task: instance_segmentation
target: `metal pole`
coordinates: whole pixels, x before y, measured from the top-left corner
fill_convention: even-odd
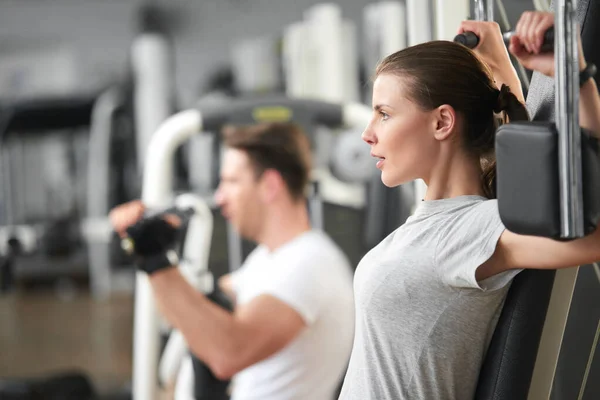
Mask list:
[[[494,0],[473,0],[474,8],[474,20],[481,21],[494,21]]]
[[[556,8],[555,33],[555,76],[556,98],[555,108],[559,139],[559,168],[561,211],[561,236],[568,238],[583,236],[583,214],[580,133],[578,113],[579,95],[576,19],[575,13],[576,5],[572,0],[558,0]],[[550,399],[553,385],[578,273],[578,268],[570,268],[557,271],[532,377],[528,396],[529,400]]]
[[[106,300],[112,292],[113,273],[110,261],[110,237],[112,229],[106,217],[110,210],[109,202],[110,190],[110,151],[113,138],[113,122],[114,116],[123,103],[123,93],[119,88],[113,87],[102,93],[96,101],[93,108],[90,127],[89,142],[87,201],[87,217],[83,224],[89,255],[89,265],[91,292],[94,298],[98,300]]]
[[[584,236],[582,186],[581,155],[579,118],[579,70],[577,52],[577,38],[575,13],[576,7],[575,0],[558,0],[555,27],[557,40],[555,42],[555,83],[557,90],[557,99],[555,107],[559,137],[559,184],[561,207],[562,238],[574,238]]]
[[[494,0],[486,0],[487,6],[487,20],[490,21],[494,21]]]

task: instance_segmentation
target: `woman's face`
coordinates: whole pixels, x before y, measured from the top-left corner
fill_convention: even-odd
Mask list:
[[[377,77],[374,83],[372,104],[373,110],[373,117],[362,135],[362,139],[371,146],[371,156],[378,158],[377,166],[382,172],[382,182],[390,188],[418,178],[426,179],[436,157],[438,146],[434,133],[437,122],[432,112],[422,110],[414,103],[408,99],[403,79],[395,75],[389,74],[382,74]]]

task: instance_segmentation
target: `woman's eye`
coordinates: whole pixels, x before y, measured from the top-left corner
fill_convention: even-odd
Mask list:
[[[382,118],[382,120],[387,120],[389,117],[389,115],[384,112],[380,111],[380,114]]]

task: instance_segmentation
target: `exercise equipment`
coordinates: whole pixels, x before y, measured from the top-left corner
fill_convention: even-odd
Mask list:
[[[282,91],[283,83],[282,72],[280,63],[279,44],[275,37],[264,36],[253,38],[245,38],[236,42],[231,49],[231,64],[236,92],[246,96],[251,95],[263,95]]]
[[[474,19],[480,21],[494,21],[494,2],[499,10],[499,22],[501,29],[505,31],[503,38],[506,44],[508,45],[510,38],[514,33],[511,29],[503,2],[502,0],[476,0],[472,1]],[[454,41],[473,49],[479,44],[479,38],[472,32],[465,32],[454,37]],[[520,63],[516,62],[515,66],[525,93],[529,91],[529,78],[525,69]],[[554,46],[549,46],[543,47],[545,51],[549,51]],[[547,40],[553,40],[553,37],[548,37]],[[548,35],[552,34],[549,31]]]
[[[554,79],[534,71],[531,78],[532,90],[527,96],[527,107],[533,120],[555,121],[555,84]],[[586,56],[589,60],[600,66],[600,57],[598,56],[597,43],[600,33],[595,22],[597,22],[600,16],[598,13],[598,2],[591,0],[578,0],[576,6],[576,10],[577,20],[581,28],[581,33],[583,49]]]
[[[140,184],[148,144],[157,126],[174,111],[174,74],[172,43],[168,36],[161,9],[149,3],[141,4],[136,14],[136,34],[130,46],[130,65],[124,82],[109,86],[96,99],[93,106],[88,147],[94,150],[89,152],[87,175],[87,213],[83,225],[89,256],[89,271],[92,296],[97,300],[106,300],[113,292],[129,292],[133,290],[135,277],[131,266],[133,261],[120,250],[119,241],[106,216],[114,206],[139,197],[141,191]]]
[[[572,3],[567,0],[556,17],[557,40],[555,53],[557,98],[556,107],[557,123],[539,124],[513,123],[504,125],[497,131],[498,185],[499,203],[501,216],[517,233],[530,234],[555,238],[570,239],[581,237],[589,232],[585,216],[589,213],[588,222],[595,226],[595,215],[597,211],[589,208],[597,206],[592,202],[598,198],[593,194],[594,181],[583,182],[585,168],[586,179],[594,179],[598,173],[594,162],[597,157],[597,141],[586,135],[582,136],[579,126],[579,76],[577,51],[577,38]],[[525,162],[515,150],[517,146],[527,146],[529,140],[536,140],[538,146],[532,146],[530,151],[540,150],[537,160],[545,162],[543,167],[549,168],[548,174],[543,174],[543,169],[531,171],[533,176],[539,179],[532,179],[530,187],[536,194],[539,190],[545,190],[545,194],[560,194],[550,196],[548,205],[540,209],[541,204],[537,201],[535,205],[527,204],[529,195],[516,198],[507,196],[507,192],[522,186],[515,176],[511,166]],[[539,225],[541,221],[535,220],[534,207],[548,220],[543,226]],[[524,209],[529,216],[525,218],[522,224],[511,224]],[[588,190],[589,202],[584,203],[583,186]],[[559,171],[555,176],[550,175],[550,171]],[[514,134],[522,131],[522,135]],[[529,154],[527,160],[531,159]]]
[[[287,26],[283,34],[283,64],[285,79],[285,94],[291,98],[305,99],[341,103],[357,102],[360,98],[356,30],[354,23],[343,18],[341,6],[333,3],[321,3],[313,6],[305,11],[303,20]],[[346,179],[352,172],[336,177],[333,172],[342,170],[346,165],[341,165],[338,158],[332,159],[338,140],[342,140],[346,146],[355,148],[358,141],[349,140],[344,131],[338,129],[334,131],[321,127],[315,127],[319,132],[313,136],[313,160],[315,179],[319,181],[319,192],[323,201],[356,209],[365,207],[364,183],[355,178],[362,177],[360,173],[351,180]]]
[[[90,93],[71,97],[43,98],[0,103],[0,150],[2,154],[2,174],[1,197],[3,201],[0,225],[0,256],[4,256],[6,279],[11,281],[17,276],[62,276],[85,271],[86,254],[80,244],[81,236],[79,214],[81,207],[77,184],[69,181],[72,172],[67,162],[69,154],[82,150],[79,146],[87,140],[81,132],[89,126],[92,105],[95,95]],[[75,168],[80,166],[81,159],[75,163]],[[48,166],[54,166],[55,170],[48,170]]]
[[[89,141],[89,148],[94,150],[89,153],[87,172],[88,176],[86,216],[82,225],[89,255],[89,270],[91,295],[97,300],[105,300],[116,290],[130,291],[133,286],[133,274],[130,268],[118,271],[113,267],[121,261],[132,263],[121,256],[120,250],[114,252],[116,237],[106,217],[113,206],[136,197],[138,168],[135,155],[136,145],[133,123],[133,114],[130,108],[130,91],[126,85],[116,85],[104,91],[95,102],[92,112]],[[121,150],[123,157],[116,157],[115,150]],[[127,156],[133,152],[134,157]]]
[[[498,165],[498,200],[501,218],[510,223],[524,208],[529,211],[517,230],[533,232],[537,234],[567,240],[583,236],[586,232],[585,214],[597,220],[597,216],[584,212],[585,196],[582,187],[591,176],[581,170],[598,174],[597,144],[582,135],[578,122],[578,94],[577,53],[574,10],[572,0],[560,0],[558,4],[556,19],[556,79],[558,124],[522,123],[504,125],[498,132],[496,142]],[[516,398],[543,399],[550,398],[578,268],[556,271],[527,270],[516,276],[510,289],[481,371],[476,399],[511,399]],[[513,190],[523,182],[519,178],[524,174],[529,175],[528,183],[535,188],[548,190],[545,194],[531,192],[529,187],[516,196]],[[537,156],[536,162],[542,163],[553,172],[539,170],[530,163],[528,169],[516,171],[511,167],[515,164],[523,165],[525,156],[529,162]],[[531,207],[541,208],[547,218],[555,223],[550,227],[539,225],[537,210]],[[527,156],[513,149],[531,144]],[[595,165],[582,167],[582,160],[592,160]],[[550,194],[548,188],[553,185],[555,189]],[[532,205],[531,195],[538,199]],[[543,195],[550,195],[551,199],[543,199]]]
[[[496,151],[499,168],[497,185],[500,214],[507,229],[520,234],[550,237],[556,239],[575,238],[564,232],[562,222],[561,201],[558,195],[560,184],[557,162],[561,153],[559,139],[562,135],[554,123],[538,123],[534,124],[521,122],[504,125],[498,129]],[[600,156],[598,140],[586,132],[580,132],[580,162],[582,169],[581,201],[583,216],[581,235],[588,234],[595,230],[600,219],[600,188],[597,183],[600,182]]]
[[[9,291],[19,277],[51,276],[56,277],[79,274],[85,271],[87,254],[78,241],[84,235],[80,228],[79,209],[80,205],[75,192],[62,193],[77,212],[69,212],[68,219],[56,219],[57,213],[68,209],[64,204],[54,203],[44,193],[44,176],[30,176],[43,173],[40,155],[55,156],[58,163],[66,156],[62,141],[51,133],[66,130],[76,132],[79,136],[90,124],[92,106],[96,95],[91,93],[73,97],[42,98],[3,103],[0,107],[0,148],[3,162],[1,191],[4,202],[2,209],[3,218],[0,222],[0,255],[2,259],[0,285],[2,292]],[[0,379],[0,398],[8,400],[55,399],[97,400],[93,385],[82,372],[66,371],[47,377]],[[49,203],[49,209],[35,208],[39,205],[26,199],[32,196],[42,203]],[[24,142],[18,148],[12,140]],[[45,152],[45,144],[53,151]],[[20,149],[16,154],[10,150]],[[84,141],[77,141],[84,144],[87,138],[83,137]],[[54,223],[49,223],[48,219],[54,219]]]
[[[134,78],[134,114],[136,129],[137,158],[139,171],[143,171],[146,158],[147,147],[158,125],[174,112],[174,68],[172,43],[167,35],[166,27],[162,21],[160,8],[147,2],[141,6],[137,14],[138,22],[138,33],[131,45],[131,66]]]
[[[600,329],[600,282],[596,267],[587,266],[579,269],[571,303],[558,359],[552,393],[552,397],[556,400],[566,400],[576,398],[580,398],[584,400],[600,398],[600,380],[594,379],[598,366],[598,341]],[[581,30],[582,45],[587,62],[600,65],[600,49],[597,42],[600,37],[600,2],[593,0],[579,0],[576,5],[576,17]],[[533,103],[534,97],[531,92],[528,98],[528,104],[531,114],[542,118],[543,111],[554,108],[554,103],[546,99],[547,104],[542,104],[543,109],[534,110]],[[540,84],[539,88],[543,90],[545,85]],[[551,84],[553,79],[548,78]],[[539,78],[535,74],[534,79]]]
[[[155,229],[165,229],[156,225],[165,215],[174,214],[180,218],[181,224],[178,228],[161,235],[166,243],[137,243],[143,240],[135,225],[127,230],[129,235],[121,240],[121,247],[130,254],[136,254],[135,248],[140,244],[147,248],[141,253],[150,251],[149,246],[162,246],[170,242],[173,247],[166,251],[165,256],[172,265],[177,265],[181,272],[194,287],[205,294],[211,301],[229,311],[233,310],[231,302],[219,289],[208,266],[213,222],[209,207],[200,197],[190,194],[181,194],[175,200],[175,206],[158,212],[152,211],[146,212],[146,223],[154,224]],[[193,379],[188,383],[177,382],[178,386],[182,385],[191,387],[191,391],[195,400],[226,400],[229,380],[219,380],[206,365],[192,354],[189,354],[193,373],[188,377]],[[172,385],[184,359],[188,353],[184,338],[179,331],[173,331],[167,341],[159,368],[159,378],[163,385]],[[150,264],[142,265],[138,264],[139,268],[150,273],[169,266],[163,261],[155,257],[160,255],[151,256]]]
[[[476,47],[479,43],[479,37],[474,33],[469,31],[455,36],[454,41],[472,49]],[[544,35],[544,39],[540,51],[542,53],[554,51],[554,28],[550,27]],[[508,45],[510,41],[510,38],[516,33],[513,31],[503,32],[503,38],[504,42]]]
[[[380,1],[371,3],[365,6],[363,10],[363,29],[365,38],[363,42],[363,67],[365,71],[374,71],[378,62],[384,57],[407,47],[407,23],[406,6],[404,2],[396,1]],[[365,99],[366,103],[371,103],[371,96],[369,92]]]
[[[356,102],[359,98],[357,56],[355,27],[352,22],[343,18],[341,6],[333,3],[321,3],[313,6],[305,11],[303,20],[290,25],[285,29],[283,37],[283,64],[286,82],[286,95],[290,97],[303,98],[333,102]]]
[[[494,21],[495,11],[494,4],[494,0],[472,0],[472,6],[473,16],[475,20],[482,21]]]
[[[361,127],[367,124],[371,115],[371,109],[361,104],[353,103],[342,105],[325,102],[284,98],[233,101],[226,109],[217,106],[213,109],[187,110],[176,114],[165,121],[153,136],[148,149],[143,181],[142,202],[152,209],[164,209],[173,205],[173,159],[176,149],[186,141],[203,131],[218,132],[224,124],[246,124],[250,122],[293,121],[304,127],[312,142],[313,126],[320,125],[331,127],[345,126],[350,127]],[[159,365],[159,320],[146,274],[138,273],[136,279],[136,287],[134,333],[133,391],[134,399],[154,400],[157,393],[157,369]],[[175,332],[167,345],[161,368],[161,381],[169,381],[173,378],[177,359],[181,352],[182,337]],[[197,197],[191,203],[202,212],[202,220],[197,223],[206,229],[204,238],[187,239],[185,243],[195,243],[194,247],[189,247],[190,252],[204,247],[203,257],[208,257],[209,232],[212,228],[212,217],[206,204]],[[202,263],[206,266],[207,259],[199,260],[199,256],[189,258],[197,261],[195,271],[199,271]],[[212,281],[204,280],[205,285],[212,285]],[[180,201],[181,195],[176,198],[176,202]],[[183,253],[189,250],[187,245]],[[175,206],[182,207],[182,203]],[[196,244],[203,243],[202,247]]]
[[[191,216],[185,223],[185,237],[182,247],[179,264],[180,270],[186,279],[198,290],[204,293],[215,302],[227,309],[232,308],[219,293],[212,274],[208,266],[213,227],[213,219],[212,214],[207,204],[201,197],[188,193],[176,196],[173,209],[181,210],[192,210]],[[162,385],[172,385],[175,381],[182,362],[188,351],[183,335],[178,331],[172,331],[165,346],[158,368],[158,379]],[[138,398],[140,382],[136,378],[135,372],[147,366],[135,364],[140,356],[145,357],[138,352],[148,343],[148,339],[152,340],[152,334],[157,335],[156,331],[150,331],[144,338],[145,343],[138,343],[140,321],[138,311],[145,308],[137,301],[138,296],[136,291],[134,330],[134,397]],[[194,360],[194,376],[201,376],[204,383],[211,383],[208,387],[201,388],[196,385],[191,385],[196,393],[204,392],[212,390],[214,398],[218,399],[216,392],[225,385],[216,378],[199,360]],[[138,284],[140,276],[145,274],[138,272]],[[156,367],[152,376],[156,375]]]

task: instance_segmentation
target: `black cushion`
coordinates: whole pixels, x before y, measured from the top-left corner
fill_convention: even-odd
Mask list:
[[[529,389],[555,275],[555,270],[525,270],[518,274],[510,288],[481,370],[476,391],[475,400],[513,400],[526,399]]]

